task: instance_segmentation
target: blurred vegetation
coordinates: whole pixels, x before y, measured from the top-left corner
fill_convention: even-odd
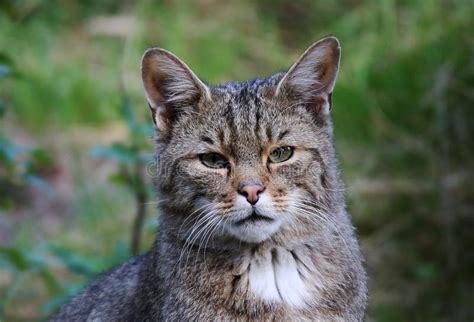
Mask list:
[[[133,252],[149,247],[157,226],[154,199],[145,166],[152,153],[148,109],[142,93],[139,71],[140,56],[149,45],[158,45],[174,52],[190,65],[200,77],[211,83],[260,77],[286,69],[309,44],[326,35],[335,35],[341,40],[343,51],[342,66],[334,97],[335,134],[351,212],[360,235],[370,277],[370,321],[465,321],[474,319],[472,300],[474,280],[474,175],[474,109],[474,2],[466,0],[425,1],[383,0],[296,1],[278,0],[219,2],[215,0],[183,1],[141,1],[5,0],[0,5],[0,321],[42,320],[67,298],[100,272],[123,261],[130,255],[130,244],[142,240],[142,246],[131,246]],[[137,237],[137,228],[144,225],[143,237]]]
[[[145,220],[148,196],[152,194],[150,185],[147,185],[146,175],[151,175],[153,170],[153,159],[150,154],[145,151],[153,149],[152,148],[148,139],[153,133],[152,124],[139,124],[133,114],[128,96],[124,95],[122,101],[121,115],[126,122],[129,132],[129,137],[127,141],[123,142],[116,142],[109,146],[98,146],[93,148],[92,155],[101,158],[107,158],[118,165],[118,170],[110,176],[110,180],[114,183],[128,187],[135,198],[136,210],[134,221],[131,231],[131,236],[130,251],[134,256],[140,253],[141,238],[143,226]]]

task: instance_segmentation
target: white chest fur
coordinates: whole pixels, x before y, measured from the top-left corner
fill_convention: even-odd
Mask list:
[[[248,258],[247,266],[248,282],[249,291],[255,296],[269,303],[282,303],[297,308],[302,308],[306,306],[310,297],[311,290],[320,285],[320,279],[318,279],[318,274],[314,272],[314,266],[311,261],[302,254],[298,255],[298,253],[281,248],[273,248],[264,251],[260,251]]]

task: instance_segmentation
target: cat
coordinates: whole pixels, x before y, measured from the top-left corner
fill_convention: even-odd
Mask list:
[[[289,70],[264,79],[213,86],[204,84],[184,62],[168,51],[158,48],[147,49],[142,60],[142,79],[156,131],[156,160],[159,165],[156,186],[159,198],[160,220],[159,232],[151,250],[104,274],[62,308],[52,320],[59,321],[89,320],[94,321],[311,321],[364,321],[367,303],[367,279],[362,257],[351,220],[345,209],[344,190],[340,177],[333,142],[333,130],[331,118],[331,99],[340,63],[340,43],[335,37],[327,37],[310,46]]]

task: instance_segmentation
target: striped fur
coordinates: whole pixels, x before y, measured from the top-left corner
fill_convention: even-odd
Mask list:
[[[156,155],[159,170],[156,182],[160,212],[160,227],[156,242],[149,252],[104,275],[62,309],[56,320],[150,321],[155,320],[184,321],[275,321],[360,321],[364,319],[367,299],[366,275],[362,263],[362,258],[350,218],[345,209],[344,194],[334,149],[331,118],[329,108],[339,65],[340,47],[336,38],[326,38],[309,48],[288,72],[250,81],[212,86],[204,85],[184,63],[170,53],[159,49],[149,50],[144,57],[142,69],[147,97],[157,126]],[[259,179],[265,188],[254,208],[237,192],[240,181]],[[199,153],[220,152],[229,162],[229,167],[211,170],[200,162]],[[269,151],[276,146],[290,146],[294,148],[294,155],[283,163],[267,163]],[[238,224],[253,211],[266,216],[270,220]]]

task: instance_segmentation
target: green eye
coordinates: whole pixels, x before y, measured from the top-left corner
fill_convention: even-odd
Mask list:
[[[217,153],[206,153],[204,154],[200,154],[199,157],[200,161],[206,166],[210,168],[219,169],[225,168],[227,167],[229,163],[225,157]]]
[[[271,163],[280,163],[288,160],[292,157],[293,153],[293,148],[289,146],[285,146],[283,147],[279,147],[272,149],[268,157],[268,161]]]

